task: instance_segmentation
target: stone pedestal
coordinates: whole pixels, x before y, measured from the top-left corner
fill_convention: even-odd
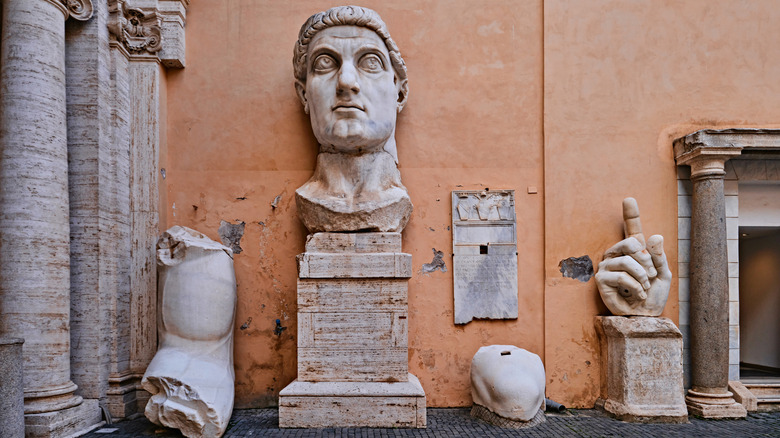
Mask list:
[[[298,256],[298,378],[280,392],[279,409],[279,427],[399,427],[422,428],[426,425],[426,405],[424,391],[416,377],[408,373],[408,325],[407,282],[411,274],[411,255],[401,253],[401,233],[318,233],[308,236],[305,253]]]
[[[678,423],[687,421],[687,411],[684,397],[682,359],[682,334],[669,318],[646,317],[598,316],[595,320],[596,330],[600,339],[601,355],[601,381],[600,396],[595,405],[621,420],[640,422],[663,422]]]

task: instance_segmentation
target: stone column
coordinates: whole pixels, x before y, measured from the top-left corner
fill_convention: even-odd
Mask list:
[[[698,143],[685,150],[677,150],[677,163],[690,166],[693,186],[691,230],[690,273],[691,387],[685,399],[691,414],[708,418],[725,418],[746,417],[746,409],[734,400],[732,393],[728,391],[728,327],[729,323],[728,292],[728,268],[724,189],[725,163],[731,156],[740,155],[740,147],[710,147]]]
[[[24,338],[24,409],[27,436],[58,436],[76,433],[100,421],[100,413],[97,404],[83,404],[81,397],[74,394],[77,387],[70,379],[70,332],[69,203],[65,92],[64,23],[69,14],[83,20],[91,16],[90,1],[64,3],[56,0],[8,0],[3,2],[1,91],[0,96],[0,300],[0,334]]]
[[[168,68],[184,68],[184,27],[189,0],[167,0],[145,1],[108,0],[108,25],[111,66],[111,114],[112,148],[118,152],[116,177],[128,184],[122,189],[121,222],[121,249],[117,253],[124,254],[123,269],[128,269],[127,294],[123,291],[115,295],[112,320],[116,322],[111,341],[111,366],[107,404],[112,416],[122,418],[144,409],[150,394],[140,386],[141,379],[157,349],[157,288],[155,244],[160,233],[159,194],[165,192],[160,186],[160,162],[165,140],[161,133],[164,111],[164,66]]]

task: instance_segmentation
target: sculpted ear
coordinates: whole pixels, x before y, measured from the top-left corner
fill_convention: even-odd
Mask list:
[[[306,96],[305,83],[297,79],[295,83],[296,92],[302,104],[303,104],[305,113],[309,114],[308,102],[307,101]]]
[[[407,101],[409,92],[408,85],[408,79],[403,79],[397,84],[398,92],[397,108],[397,112],[400,113],[404,107]]]

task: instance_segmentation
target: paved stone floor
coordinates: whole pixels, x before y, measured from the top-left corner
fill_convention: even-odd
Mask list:
[[[612,419],[595,410],[570,410],[561,414],[548,414],[546,422],[534,428],[514,430],[499,428],[471,418],[469,408],[454,408],[450,409],[432,408],[428,410],[428,429],[403,429],[336,428],[326,429],[279,429],[277,409],[235,410],[224,437],[339,437],[344,438],[383,437],[780,437],[780,412],[750,414],[746,420],[704,420],[693,418],[687,424],[641,424],[627,423]],[[181,437],[178,431],[155,426],[143,416],[134,420],[104,426],[85,436],[90,438],[151,437],[168,438]]]

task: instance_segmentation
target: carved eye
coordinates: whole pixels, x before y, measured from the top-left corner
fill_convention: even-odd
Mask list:
[[[313,70],[316,72],[327,72],[335,69],[337,65],[335,60],[329,55],[320,55],[313,61]]]
[[[373,54],[367,54],[360,59],[359,63],[359,67],[364,70],[368,72],[375,73],[383,71],[384,67],[381,59],[377,55]]]

